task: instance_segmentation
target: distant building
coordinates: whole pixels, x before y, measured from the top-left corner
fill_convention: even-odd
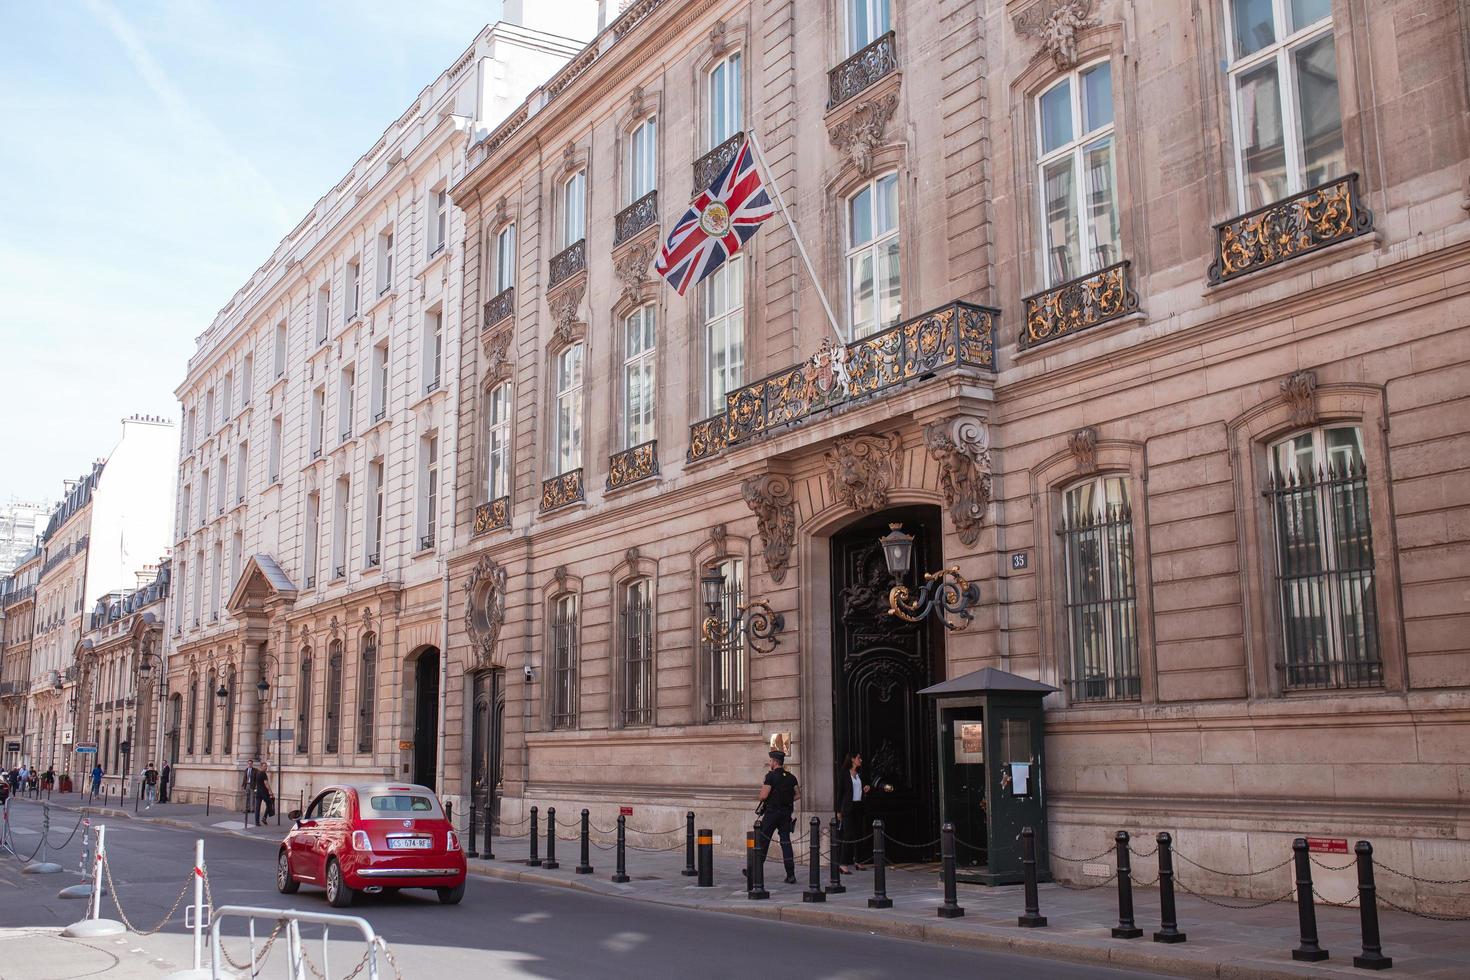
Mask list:
[[[48,504],[14,500],[0,505],[0,575],[7,575],[14,570],[24,557],[37,546],[39,537],[55,504]]]
[[[11,768],[28,758],[26,739],[27,695],[30,685],[30,655],[35,623],[35,593],[42,563],[42,550],[34,546],[0,582],[0,739],[0,763]]]

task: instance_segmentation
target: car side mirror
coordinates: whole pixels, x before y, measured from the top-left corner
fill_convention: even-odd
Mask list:
[[[302,811],[298,809],[293,809],[287,813],[287,818],[295,822],[300,820]]]

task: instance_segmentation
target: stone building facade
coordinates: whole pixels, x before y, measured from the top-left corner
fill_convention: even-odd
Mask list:
[[[595,32],[596,4],[567,2],[507,5],[508,19],[483,30],[319,201],[201,334],[178,395],[184,419],[177,487],[168,692],[177,800],[239,789],[242,763],[259,756],[276,768],[276,791],[292,798],[332,779],[399,777],[437,784],[436,719],[404,715],[405,696],[438,688],[445,631],[444,569],[455,436],[454,401],[463,274],[462,221],[447,193],[464,171],[464,138],[493,125]]]
[[[0,669],[0,734],[5,739],[0,760],[8,769],[30,760],[27,751],[27,695],[30,688],[31,645],[35,627],[35,591],[42,563],[42,549],[36,547],[21,557],[0,588]]]
[[[1470,540],[1461,467],[1470,436],[1468,11],[1449,0],[1367,6],[1346,0],[1125,4],[1116,0],[849,3],[838,0],[641,0],[469,151],[469,169],[451,188],[465,221],[450,592],[454,600],[443,701],[446,792],[483,803],[497,797],[509,822],[531,804],[591,808],[598,823],[635,804],[641,826],[673,827],[688,808],[732,842],[747,827],[768,741],[788,738],[809,813],[830,812],[836,759],[855,749],[896,788],[874,806],[899,837],[932,839],[941,802],[932,710],[915,691],[988,665],[1049,682],[1046,791],[1054,875],[1087,881],[1077,857],[1105,849],[1114,830],[1169,831],[1197,862],[1233,872],[1271,867],[1297,833],[1373,839],[1384,862],[1425,878],[1470,874],[1470,651],[1464,643]],[[836,337],[789,227],[773,219],[719,272],[681,298],[648,268],[664,235],[735,149],[754,132],[836,316]],[[983,592],[973,623],[953,632],[887,615],[888,574],[877,541],[893,522],[915,535],[916,571],[953,566]],[[703,628],[758,598],[785,618],[774,650]],[[1379,884],[1392,901],[1465,910],[1454,890],[1394,877]],[[1193,887],[1263,897],[1258,880],[1200,873]]]

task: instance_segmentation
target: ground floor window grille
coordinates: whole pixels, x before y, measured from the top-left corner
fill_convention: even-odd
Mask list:
[[[1132,519],[1126,477],[1101,475],[1066,491],[1063,500],[1062,535],[1066,581],[1066,615],[1072,675],[1067,684],[1072,702],[1138,700],[1140,691]]]
[[[622,724],[626,727],[652,725],[655,695],[653,660],[652,604],[650,600],[650,580],[645,579],[626,585],[622,615],[623,661],[622,694]]]
[[[713,637],[704,637],[703,642],[706,650],[710,721],[718,722],[744,719],[746,711],[746,677],[743,632],[733,626],[736,613],[743,600],[743,561],[731,558],[722,562],[715,568],[723,577],[720,614],[723,624],[731,627],[728,633],[716,632]]]
[[[550,722],[553,729],[575,729],[577,722],[578,674],[578,637],[577,604],[575,595],[564,595],[555,600],[552,618],[552,650],[550,707]]]

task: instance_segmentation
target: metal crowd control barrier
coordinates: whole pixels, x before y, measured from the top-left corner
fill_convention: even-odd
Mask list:
[[[234,969],[248,971],[249,976],[257,976],[277,937],[284,927],[288,946],[288,977],[292,980],[307,980],[308,968],[313,976],[333,977],[329,957],[329,937],[331,927],[353,928],[360,932],[367,948],[353,975],[365,975],[368,980],[379,980],[381,959],[393,963],[387,944],[362,917],[356,916],[243,906],[223,906],[216,910],[210,929],[210,976],[215,980],[228,975],[225,964]],[[250,962],[238,965],[225,951],[221,939],[221,923],[230,918],[241,918],[249,920]],[[321,961],[319,968],[306,952],[300,929],[302,923],[323,925]],[[257,955],[255,920],[270,920],[276,924]]]

